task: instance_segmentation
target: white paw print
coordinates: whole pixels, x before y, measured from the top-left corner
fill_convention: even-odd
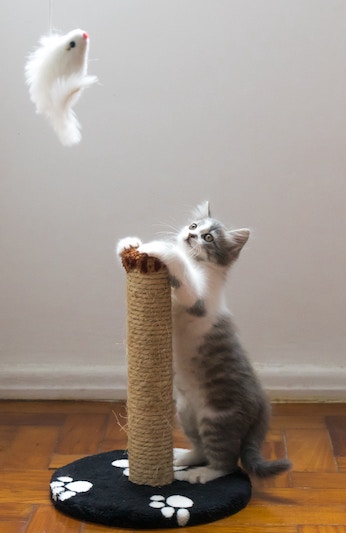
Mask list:
[[[168,519],[172,518],[176,510],[177,515],[177,519],[178,525],[182,527],[186,525],[190,518],[190,513],[188,509],[193,506],[194,502],[189,498],[184,496],[176,495],[169,496],[166,500],[165,497],[161,495],[151,495],[149,506],[156,509],[160,509],[163,516]]]
[[[63,501],[75,496],[79,493],[83,493],[88,492],[92,488],[93,484],[87,481],[74,481],[72,477],[62,476],[57,478],[57,480],[50,483],[52,498],[56,501],[58,500]]]
[[[123,468],[123,475],[127,476],[128,478],[129,474],[129,460],[127,459],[122,459],[118,460],[114,460],[112,463],[112,466],[119,468]]]

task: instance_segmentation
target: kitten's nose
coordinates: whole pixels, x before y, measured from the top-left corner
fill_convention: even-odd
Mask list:
[[[188,239],[192,238],[196,238],[197,236],[197,235],[190,233],[189,232]]]

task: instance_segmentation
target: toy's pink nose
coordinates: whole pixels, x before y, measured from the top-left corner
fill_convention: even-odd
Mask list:
[[[83,34],[83,38],[86,39],[90,38],[89,37],[88,33],[84,32]]]

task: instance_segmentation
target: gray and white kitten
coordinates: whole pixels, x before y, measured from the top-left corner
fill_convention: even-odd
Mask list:
[[[177,410],[180,424],[193,446],[191,450],[175,458],[175,466],[192,466],[196,468],[174,472],[176,479],[204,483],[235,471],[240,458],[243,467],[248,473],[263,478],[281,473],[289,469],[292,464],[286,459],[267,461],[261,456],[261,446],[267,432],[270,414],[270,407],[260,383],[240,343],[225,301],[226,274],[249,238],[249,229],[228,231],[220,222],[210,217],[209,206],[205,203],[196,209],[191,223],[179,232],[174,243],[167,241],[155,241],[144,244],[137,238],[127,238],[120,241],[117,248],[119,255],[126,247],[135,247],[141,252],[160,259],[168,268],[172,284],[173,321],[174,385]]]

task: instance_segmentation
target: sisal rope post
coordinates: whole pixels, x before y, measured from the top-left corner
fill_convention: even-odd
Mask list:
[[[173,481],[173,439],[172,435],[173,419],[173,405],[172,336],[171,291],[168,270],[162,262],[145,254],[139,254],[135,248],[128,248],[121,253],[122,263],[127,273],[127,345],[128,367],[128,397],[127,401],[128,421],[128,438],[129,480],[139,485],[162,486],[169,484]]]

